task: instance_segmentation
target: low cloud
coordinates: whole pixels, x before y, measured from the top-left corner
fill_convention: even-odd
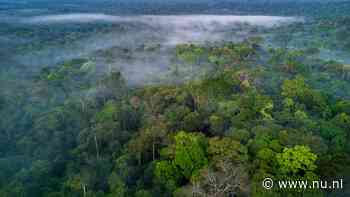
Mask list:
[[[248,16],[226,15],[149,15],[127,16],[117,16],[102,14],[85,14],[77,13],[75,14],[53,15],[45,15],[23,18],[18,21],[35,28],[36,25],[42,26],[76,24],[84,24],[93,25],[99,23],[106,23],[119,24],[124,27],[122,30],[117,29],[107,33],[97,33],[87,38],[77,40],[64,47],[60,46],[47,46],[43,49],[22,55],[16,58],[24,64],[39,65],[49,65],[69,59],[80,57],[95,57],[103,63],[103,57],[98,57],[97,51],[109,51],[112,55],[113,60],[108,62],[103,68],[112,67],[120,69],[131,84],[142,84],[153,77],[157,77],[162,72],[166,71],[170,64],[170,57],[169,50],[177,44],[191,42],[199,42],[232,41],[241,39],[249,35],[247,26],[252,27],[257,26],[263,28],[268,28],[278,25],[282,25],[303,20],[299,18],[272,16]],[[155,43],[159,44],[161,49],[156,52],[139,51],[138,49],[142,48],[146,45]],[[127,49],[130,53],[130,57],[126,58],[119,54],[118,50],[110,50],[114,47],[122,49]]]
[[[51,15],[46,15],[24,18],[20,20],[23,23],[34,25],[45,25],[60,24],[79,23],[94,23],[133,24],[140,25],[140,31],[150,30],[152,34],[155,34],[161,32],[165,40],[165,44],[171,44],[173,45],[186,42],[192,42],[215,41],[222,39],[223,35],[228,31],[233,29],[239,25],[246,24],[254,26],[259,26],[268,28],[277,25],[286,24],[302,20],[301,18],[273,16],[249,16],[227,15],[149,15],[127,16],[118,16],[102,14],[87,14],[77,13],[75,14]]]
[[[170,26],[178,28],[190,28],[194,24],[204,27],[209,27],[213,24],[222,25],[227,25],[241,23],[248,23],[252,25],[264,26],[269,27],[283,23],[289,22],[293,22],[300,19],[292,17],[266,16],[249,16],[227,15],[150,15],[128,16],[120,16],[101,14],[90,14],[77,13],[73,14],[51,15],[36,16],[20,20],[25,23],[29,23],[36,24],[40,23],[42,24],[65,23],[80,23],[103,22],[113,23],[128,22],[139,22],[144,23],[150,25]]]

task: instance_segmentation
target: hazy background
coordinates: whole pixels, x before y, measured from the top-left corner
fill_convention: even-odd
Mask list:
[[[36,75],[43,67],[56,65],[75,58],[88,58],[97,63],[98,68],[106,72],[112,68],[121,70],[131,84],[142,84],[168,69],[171,51],[177,44],[192,42],[202,42],[239,41],[251,36],[257,36],[268,37],[274,28],[297,23],[309,23],[320,17],[319,12],[330,13],[334,14],[334,12],[327,12],[336,1],[326,1],[308,0],[304,1],[266,0],[198,0],[194,1],[176,0],[167,1],[153,0],[68,0],[59,1],[51,0],[0,0],[0,58],[1,69],[30,78]],[[322,56],[327,57],[333,57],[339,55],[329,51],[323,51]],[[344,6],[338,5],[336,14],[342,14]],[[145,50],[148,48],[157,48],[157,50]],[[318,9],[313,9],[315,5]]]
[[[43,66],[52,66],[74,58],[95,58],[100,69],[113,68],[121,70],[130,83],[142,83],[153,75],[157,75],[162,71],[166,71],[170,63],[169,51],[177,44],[192,42],[236,41],[241,40],[253,34],[258,34],[256,27],[264,29],[296,22],[303,22],[305,18],[296,16],[261,15],[257,13],[253,15],[238,13],[232,10],[220,10],[211,4],[221,5],[214,1],[195,1],[201,6],[191,6],[183,1],[171,1],[164,3],[157,1],[100,1],[94,6],[97,1],[47,1],[31,0],[29,1],[5,1],[8,3],[0,3],[0,41],[2,58],[1,63],[3,67],[16,67],[26,69],[26,73],[36,74]],[[160,49],[152,52],[143,49],[153,45]],[[105,53],[112,54],[112,58],[105,57]],[[190,9],[190,14],[186,13],[186,9]],[[184,12],[176,12],[180,9]]]

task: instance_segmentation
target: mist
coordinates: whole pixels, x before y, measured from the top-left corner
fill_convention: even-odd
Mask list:
[[[249,16],[227,15],[139,15],[125,16],[111,15],[100,13],[70,13],[72,14],[41,15],[26,17],[7,17],[6,22],[16,26],[23,25],[38,32],[31,42],[34,46],[44,41],[51,42],[57,40],[61,40],[68,36],[64,32],[69,30],[74,32],[74,37],[72,41],[64,44],[50,45],[15,55],[14,58],[20,64],[35,68],[38,72],[42,66],[53,65],[75,58],[88,57],[95,57],[99,62],[99,69],[114,68],[122,71],[126,79],[132,84],[145,84],[146,80],[153,81],[152,76],[159,76],[160,73],[167,70],[170,64],[170,54],[169,50],[173,49],[176,45],[186,43],[200,43],[226,41],[240,41],[256,33],[249,32],[255,28],[266,29],[298,22],[303,22],[304,18],[298,17],[264,16],[255,15]],[[97,55],[97,52],[106,51],[113,53],[119,53],[112,49],[116,47],[129,50],[132,54],[132,58],[127,60],[121,55],[115,54],[113,59],[106,63],[105,58]],[[160,49],[154,52],[136,50],[149,45],[159,45]],[[40,34],[47,34],[46,31],[57,31],[62,33],[58,34],[59,37],[46,38]],[[80,30],[88,32],[85,36],[81,36]],[[99,28],[106,31],[99,32]],[[23,47],[29,43],[24,43]]]

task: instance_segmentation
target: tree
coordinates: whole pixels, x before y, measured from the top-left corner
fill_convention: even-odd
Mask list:
[[[175,144],[174,144],[172,156],[170,156],[171,160],[163,160],[156,163],[155,173],[158,178],[169,187],[173,190],[180,180],[191,180],[196,179],[199,175],[200,170],[208,164],[208,161],[206,153],[207,143],[205,138],[203,135],[196,133],[187,133],[181,130],[175,137]]]
[[[214,135],[222,135],[224,133],[225,129],[225,128],[227,124],[225,124],[225,120],[221,117],[217,115],[212,115],[209,117],[210,129],[211,133]]]
[[[119,176],[114,173],[112,173],[109,179],[109,183],[111,191],[111,193],[107,196],[110,197],[116,197],[114,196],[123,197],[127,197],[127,186]]]
[[[175,137],[175,152],[174,165],[180,169],[183,176],[189,179],[194,175],[196,175],[202,167],[204,167],[208,162],[206,154],[206,140],[203,135],[192,133],[187,133],[181,130]]]
[[[305,79],[300,75],[299,75],[294,79],[290,80],[286,80],[283,82],[282,89],[282,96],[293,99],[300,99],[304,96],[306,92],[310,91],[310,90],[309,86],[305,83]]]
[[[256,90],[248,92],[239,98],[239,110],[237,114],[238,115],[233,116],[232,121],[233,125],[242,127],[247,126],[248,123],[254,120],[272,120],[271,110],[273,109],[273,101],[268,96],[259,94]]]
[[[222,197],[236,194],[240,192],[246,192],[247,187],[248,183],[248,175],[246,172],[246,163],[248,160],[248,152],[247,148],[231,138],[221,138],[216,137],[209,139],[208,155],[211,165],[201,170],[200,176],[197,179],[193,184],[193,192],[200,196],[213,196]]]
[[[312,89],[306,84],[305,80],[302,76],[298,75],[295,79],[287,80],[284,81],[282,87],[282,96],[292,99],[302,104],[306,105],[307,108],[312,110],[321,114],[322,117],[326,117],[330,114],[330,110],[326,100],[323,95],[319,92]]]
[[[152,193],[150,191],[144,190],[139,190],[135,193],[135,197],[152,197]]]
[[[143,158],[144,162],[146,162],[151,160],[153,161],[157,159],[159,154],[159,150],[164,144],[167,139],[167,124],[162,119],[153,117],[150,117],[149,123],[143,128],[139,130],[139,133],[137,137],[130,141],[129,146],[129,151],[138,155],[139,159],[139,164],[141,164]]]
[[[338,126],[344,129],[349,132],[350,130],[350,115],[349,115],[345,113],[341,113],[337,115],[332,119],[332,121],[333,123]]]
[[[198,182],[194,184],[193,189],[193,194],[200,197],[205,197],[209,196],[214,197],[219,197],[234,196],[238,194],[247,193],[248,177],[246,173],[246,169],[242,168],[242,166],[234,166],[229,163],[225,162],[220,162],[220,170],[216,171],[210,168],[206,168],[201,171],[201,176]]]
[[[339,127],[340,125],[330,123],[332,122],[323,121],[320,124],[320,136],[328,142],[329,149],[333,151],[343,151],[346,145],[346,137],[347,137],[346,133],[343,129]]]
[[[184,129],[183,120],[184,122],[185,117],[191,113],[190,107],[189,109],[188,107],[181,105],[182,106],[175,105],[171,105],[173,106],[168,107],[165,112],[165,116],[167,119],[171,130],[173,131],[180,130]]]
[[[248,151],[246,147],[231,138],[226,137],[221,139],[217,137],[215,137],[209,139],[208,155],[212,158],[209,159],[214,163],[221,161],[228,161],[239,164],[244,164],[248,159],[248,154],[247,156]]]
[[[311,152],[310,148],[306,146],[298,145],[292,148],[285,148],[282,153],[280,153],[276,155],[276,159],[278,171],[282,175],[284,175],[292,177],[298,176],[299,177],[312,178],[316,176],[314,173],[317,167],[316,165],[317,155]]]
[[[191,132],[198,131],[201,127],[202,122],[202,118],[200,114],[196,111],[195,112],[191,112],[184,117],[184,129],[187,131]]]
[[[182,176],[181,172],[177,167],[172,161],[168,161],[164,160],[166,161],[160,161],[156,163],[155,172],[156,177],[158,178],[160,182],[166,185],[166,186],[169,190],[173,190],[177,187],[180,182],[182,178]]]
[[[339,113],[343,113],[342,112],[347,114],[350,115],[350,101],[348,100],[341,100],[339,101],[335,104],[334,109],[337,114]]]
[[[239,129],[231,128],[230,131],[227,136],[232,137],[232,139],[233,139],[243,144],[247,144],[248,141],[250,137],[250,132],[245,129]]]
[[[99,100],[103,102],[107,101],[110,97],[111,98],[118,100],[122,98],[128,94],[128,90],[126,86],[126,83],[122,75],[119,71],[111,71],[106,77],[99,81],[98,82],[98,93],[97,95]]]

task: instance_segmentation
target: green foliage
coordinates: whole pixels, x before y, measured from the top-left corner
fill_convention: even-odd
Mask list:
[[[118,108],[117,104],[111,101],[108,101],[100,112],[96,113],[96,120],[98,123],[113,122],[117,119],[116,115],[117,117]]]
[[[232,137],[234,140],[238,141],[243,144],[246,144],[248,141],[250,137],[250,132],[245,129],[237,129],[239,130],[232,128],[231,129],[230,133],[228,133],[228,136]]]
[[[213,115],[209,117],[209,121],[211,128],[211,133],[214,135],[219,135],[223,133],[225,129],[225,121],[222,117],[215,115]]]
[[[282,96],[293,99],[300,99],[310,90],[309,86],[305,83],[305,81],[303,77],[299,75],[295,79],[289,80],[285,80],[282,87]]]
[[[344,64],[317,59],[318,51],[311,47],[306,50],[291,50],[286,47],[267,51],[259,38],[252,38],[236,43],[181,44],[176,47],[173,62],[176,76],[167,72],[158,85],[128,86],[119,70],[101,74],[93,60],[79,59],[61,63],[55,67],[44,67],[28,89],[17,86],[11,89],[20,91],[1,91],[0,100],[0,196],[33,196],[38,197],[51,196],[84,197],[125,196],[147,197],[154,196],[191,196],[195,194],[206,196],[301,196],[299,192],[264,191],[260,182],[266,177],[292,179],[314,179],[320,177],[330,179],[340,176],[348,176],[349,157],[350,107],[348,88],[348,72]],[[144,46],[137,50],[157,51],[161,46]],[[325,25],[327,31],[332,31],[329,25]],[[113,53],[108,53],[109,58],[113,59]],[[282,38],[283,43],[291,37]],[[305,196],[312,195],[306,192]]]
[[[200,169],[208,163],[206,155],[206,141],[204,137],[198,134],[192,133],[186,133],[182,131],[175,136],[175,152],[174,165],[178,167],[185,178],[190,179],[192,176],[197,174]]]
[[[166,184],[169,189],[175,189],[182,177],[181,178],[181,173],[174,164],[173,162],[169,161],[158,161],[155,168],[155,174],[160,180],[163,184]]]
[[[283,174],[283,175],[294,176],[305,176],[303,175],[309,176],[313,175],[313,174],[317,167],[316,165],[317,155],[311,152],[310,148],[309,148],[305,146],[300,146],[298,145],[292,148],[285,148],[282,153],[277,154],[276,156],[276,160],[278,167],[279,172]]]
[[[198,112],[191,112],[185,116],[184,119],[184,128],[185,130],[193,132],[199,130],[201,127],[202,118]]]
[[[247,148],[242,145],[238,142],[230,138],[221,138],[223,139],[215,138],[210,138],[209,141],[208,154],[211,158],[211,161],[215,164],[220,163],[220,159],[222,161],[228,161],[239,164],[247,162],[248,158],[247,152],[248,154],[248,152]]]
[[[268,96],[262,95],[254,91],[253,91],[241,96],[239,99],[239,113],[235,116],[232,119],[233,124],[236,126],[244,127],[245,124],[244,121],[251,120],[263,119],[264,120],[271,120],[272,116],[270,111],[273,107],[273,103],[272,101]]]
[[[180,59],[187,62],[194,64],[199,62],[201,57],[205,52],[205,49],[202,47],[192,44],[184,44],[182,45],[177,45],[176,50],[176,56]]]
[[[330,143],[329,148],[335,151],[340,151],[344,149],[346,144],[346,136],[347,136],[345,131],[335,124],[333,124],[330,122],[322,122],[321,125],[320,131],[320,135]]]
[[[335,104],[334,109],[336,112],[337,113],[343,113],[350,114],[350,101],[344,100],[340,100],[342,101],[339,101]]]
[[[289,80],[285,80],[282,86],[282,96],[292,99],[305,105],[306,105],[307,108],[311,109],[316,112],[322,114],[320,115],[324,117],[329,115],[330,111],[329,107],[323,95],[316,91],[311,89],[306,83],[303,77],[299,75],[295,79]]]
[[[342,128],[348,131],[350,131],[350,115],[349,115],[345,113],[341,113],[337,115],[333,118],[332,122]]]
[[[144,190],[140,190],[135,193],[135,197],[152,197],[152,193],[150,191]]]
[[[109,184],[111,189],[111,193],[109,195],[110,197],[115,196],[125,197],[128,196],[127,193],[127,187],[123,181],[122,181],[120,177],[115,174],[111,174],[110,178],[109,179]]]

